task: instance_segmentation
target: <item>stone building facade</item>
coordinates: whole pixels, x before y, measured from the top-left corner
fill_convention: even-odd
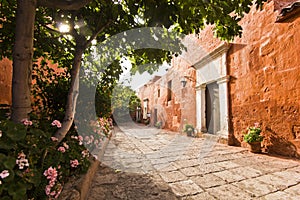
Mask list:
[[[195,80],[195,69],[191,67],[185,61],[178,58],[174,58],[172,62],[172,67],[163,77],[157,76],[155,77],[149,82],[140,88],[139,87],[138,95],[142,102],[143,118],[144,120],[148,118],[150,119],[150,124],[153,126],[158,123],[161,123],[162,127],[170,130],[177,131],[181,131],[183,127],[182,126],[182,122],[183,122],[195,125],[196,123],[195,118],[196,112],[195,105],[195,81],[186,81],[186,85],[182,85],[183,78],[188,79]]]
[[[267,1],[262,10],[252,9],[240,22],[243,29],[243,34],[241,38],[236,38],[230,43],[222,42],[213,36],[212,27],[209,26],[198,35],[196,41],[187,44],[194,47],[189,49],[188,56],[180,56],[172,61],[172,65],[174,69],[154,83],[150,83],[140,89],[140,97],[148,100],[148,104],[151,114],[153,114],[153,105],[160,106],[166,111],[165,127],[176,131],[180,130],[185,119],[197,127],[199,131],[217,134],[228,139],[228,145],[243,145],[243,132],[247,127],[252,126],[255,122],[259,122],[262,128],[262,134],[264,138],[263,145],[266,152],[295,157],[300,157],[300,44],[300,2],[288,0]],[[152,96],[157,95],[158,87],[163,81],[166,89],[161,91],[167,92],[167,84],[171,79],[174,84],[174,98],[170,104],[164,92],[162,100]],[[187,81],[187,85],[184,89],[179,84],[179,80],[185,72],[193,74],[186,76],[194,77]],[[199,47],[204,53],[195,52],[195,46]],[[172,77],[172,71],[180,72],[178,76]]]
[[[230,128],[229,139],[230,144],[239,145],[242,140],[242,130],[255,122],[259,122],[262,127],[264,138],[264,146],[267,152],[290,156],[294,156],[299,157],[300,153],[300,71],[300,23],[299,6],[288,11],[296,13],[285,17],[280,8],[276,8],[279,2],[286,10],[294,4],[283,4],[284,1],[271,1],[265,5],[263,11],[256,11],[252,10],[250,14],[245,17],[242,22],[243,26],[243,37],[235,40],[227,55],[227,59],[228,73],[230,74],[229,91]]]

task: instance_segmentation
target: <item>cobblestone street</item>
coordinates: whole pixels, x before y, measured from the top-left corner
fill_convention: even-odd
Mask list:
[[[159,129],[145,127],[136,125],[135,127],[131,126],[120,126],[115,132],[106,150],[103,158],[95,176],[88,197],[89,200],[96,199],[110,200],[121,199],[140,200],[157,199],[192,199],[199,200],[203,199],[207,200],[212,199],[268,199],[272,200],[281,199],[300,199],[300,161],[261,154],[257,154],[249,153],[247,149],[229,146],[222,144],[216,142],[216,138],[212,137],[198,138],[193,138],[180,134]]]

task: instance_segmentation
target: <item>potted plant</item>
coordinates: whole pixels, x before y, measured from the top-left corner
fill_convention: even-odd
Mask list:
[[[261,143],[263,140],[263,136],[260,135],[261,131],[261,129],[259,125],[259,123],[254,123],[254,126],[248,128],[247,132],[244,136],[244,141],[248,143],[250,147],[250,152],[256,153],[260,153],[261,151]]]
[[[162,127],[162,123],[163,122],[159,121],[157,122],[156,122],[154,126],[159,129]]]
[[[193,125],[189,124],[185,124],[183,131],[184,132],[188,135],[186,136],[194,136],[195,127],[194,129]]]

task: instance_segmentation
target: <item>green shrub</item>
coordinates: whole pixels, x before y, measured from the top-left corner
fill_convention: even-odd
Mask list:
[[[185,124],[184,127],[183,132],[187,133],[188,136],[193,136],[195,129],[193,125],[189,124]]]
[[[263,139],[264,137],[260,135],[261,131],[261,128],[260,128],[258,123],[254,123],[256,124],[252,127],[250,127],[247,129],[247,133],[244,136],[244,141],[248,143],[259,142],[263,141]]]

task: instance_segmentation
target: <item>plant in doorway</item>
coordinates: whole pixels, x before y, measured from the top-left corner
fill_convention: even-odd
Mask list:
[[[159,121],[157,122],[156,122],[154,126],[159,129],[162,127],[162,123],[163,122]]]
[[[187,135],[188,136],[194,136],[195,128],[194,129],[193,125],[189,124],[185,124],[184,126],[183,133],[184,131]]]
[[[264,137],[261,134],[260,136],[261,130],[259,123],[254,123],[254,126],[250,127],[248,127],[247,132],[248,133],[244,134],[244,141],[248,143],[250,147],[250,152],[256,153],[260,153],[261,151],[261,142],[262,142]]]

